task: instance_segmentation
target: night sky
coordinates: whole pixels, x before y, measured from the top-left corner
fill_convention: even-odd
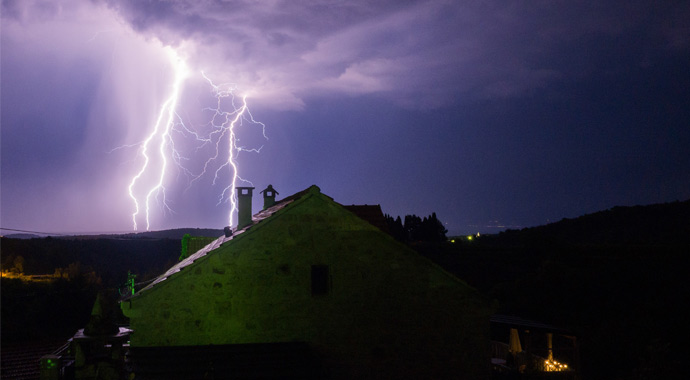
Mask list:
[[[176,63],[185,63],[189,74],[181,84],[171,137],[178,155],[166,146],[171,161],[163,178],[166,208],[158,191],[150,204],[150,230],[184,227],[222,228],[229,223],[227,197],[221,198],[232,174],[223,155],[228,143],[221,141],[220,156],[209,164],[207,174],[192,182],[215,151],[193,138],[213,132],[214,85],[235,83],[235,107],[225,99],[224,110],[235,108],[245,94],[255,124],[247,118],[235,129],[238,145],[261,152],[239,152],[237,173],[256,187],[254,211],[262,207],[259,191],[271,183],[283,198],[315,184],[341,204],[380,204],[385,214],[426,216],[435,211],[452,235],[540,225],[618,206],[658,203],[690,199],[690,3],[686,1],[383,1],[337,0],[211,1],[19,0],[2,2],[1,67],[1,227],[55,233],[132,232],[135,205],[127,187],[143,165],[142,144],[153,129],[164,102],[172,94]],[[140,194],[160,176],[149,170],[135,186]],[[146,230],[141,213],[137,230]]]

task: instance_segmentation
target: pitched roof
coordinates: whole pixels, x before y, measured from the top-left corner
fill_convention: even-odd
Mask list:
[[[378,228],[382,231],[390,234],[385,218],[381,209],[380,205],[352,205],[348,206],[344,205],[343,207],[354,214]]]
[[[210,252],[231,241],[240,236],[290,205],[309,194],[321,194],[318,186],[313,185],[308,188],[279,201],[272,206],[253,215],[251,223],[240,229],[235,229],[230,237],[222,236],[173,266],[164,273],[155,278],[145,287],[141,289],[131,296],[124,298],[129,299],[149,290],[196,261],[205,256]]]
[[[544,323],[536,321],[524,319],[520,317],[509,315],[494,314],[490,318],[491,323],[506,325],[512,327],[517,327],[526,328],[548,332],[567,333],[569,331],[563,328],[554,326]]]

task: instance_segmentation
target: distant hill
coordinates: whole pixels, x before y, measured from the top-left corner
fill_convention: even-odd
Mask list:
[[[20,239],[5,236],[1,238],[2,254],[0,262],[3,269],[21,268],[20,272],[29,275],[53,274],[57,270],[69,270],[83,273],[94,271],[101,279],[104,286],[119,286],[127,277],[128,271],[137,274],[139,280],[155,277],[177,262],[181,252],[181,240],[186,233],[194,237],[205,237],[216,238],[223,235],[223,230],[191,228],[176,229],[117,235],[51,236]]]
[[[75,234],[66,234],[52,235],[48,234],[40,235],[32,233],[16,233],[4,235],[2,237],[13,239],[39,239],[49,236],[60,239],[181,239],[186,234],[196,237],[219,237],[223,235],[225,231],[218,229],[192,228],[179,228],[177,229],[172,229],[156,231],[150,231],[135,233],[124,233],[120,234],[114,233]]]
[[[128,234],[124,236],[131,237],[131,236],[138,237],[156,238],[181,239],[186,234],[196,237],[219,237],[224,235],[224,231],[220,229],[187,228],[177,228],[179,229],[174,229],[158,231],[152,231],[139,233]]]
[[[580,349],[582,379],[598,379],[685,378],[678,375],[686,372],[687,341],[681,331],[687,330],[686,312],[687,284],[687,255],[690,250],[690,200],[646,206],[618,207],[538,227],[504,231],[496,235],[483,235],[472,240],[412,245],[421,253],[497,302],[497,313],[517,316],[566,328],[575,334]]]
[[[69,236],[55,236],[55,238],[66,239],[171,239],[180,240],[185,234],[189,234],[194,237],[219,237],[223,235],[225,231],[218,229],[190,228],[177,228],[179,229],[174,229],[155,231],[149,231],[136,233],[116,234],[81,235]]]
[[[17,239],[27,239],[39,238],[43,237],[35,234],[21,233],[16,233],[14,234],[4,235],[2,236],[6,238]]]
[[[585,215],[572,219],[565,218],[560,221],[546,225],[518,230],[509,230],[499,234],[499,240],[525,243],[537,240],[549,243],[584,245],[667,245],[690,244],[690,200],[658,204],[626,207],[618,206],[607,210]]]

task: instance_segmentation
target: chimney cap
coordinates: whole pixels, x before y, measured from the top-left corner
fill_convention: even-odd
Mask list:
[[[255,187],[236,187],[237,191],[237,198],[238,202],[237,207],[238,217],[237,230],[241,229],[251,224],[252,224],[252,191]]]
[[[261,193],[265,193],[272,192],[277,195],[278,194],[280,194],[271,186],[273,185],[269,184],[266,189],[265,189],[259,192]]]
[[[250,196],[252,195],[252,191],[256,188],[254,187],[235,187],[236,190],[238,195],[246,196]]]

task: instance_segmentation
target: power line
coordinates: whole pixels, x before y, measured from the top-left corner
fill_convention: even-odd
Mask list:
[[[71,235],[59,233],[45,232],[35,231],[16,229],[0,227],[0,230],[18,232],[31,233],[47,235],[72,236]]]
[[[100,237],[113,240],[128,240],[141,241],[143,238],[147,241],[154,241],[168,239],[177,239],[172,237],[156,237],[142,236],[147,233],[141,233],[142,237],[131,236],[133,233],[101,233],[90,235],[92,234],[71,234],[35,231],[18,229],[0,227],[0,231],[7,231],[28,233],[52,236],[80,237],[87,236],[93,236]]]

